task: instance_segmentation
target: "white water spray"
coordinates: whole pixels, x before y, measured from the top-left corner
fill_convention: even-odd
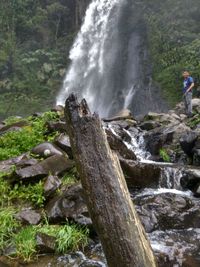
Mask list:
[[[121,6],[126,0],[93,0],[87,9],[85,19],[80,31],[70,52],[71,67],[70,66],[64,81],[63,86],[57,98],[57,105],[63,105],[67,97],[70,93],[75,91],[79,96],[80,98],[85,97],[88,103],[93,111],[97,109],[100,114],[107,115],[109,111],[109,105],[107,100],[111,101],[111,97],[109,96],[107,80],[108,81],[107,75],[110,70],[109,65],[112,66],[112,60],[117,57],[113,54],[117,53],[118,37],[117,23],[119,19]]]

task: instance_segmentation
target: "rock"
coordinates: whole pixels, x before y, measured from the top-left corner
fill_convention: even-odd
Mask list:
[[[180,229],[196,228],[200,228],[200,212],[199,207],[200,201],[197,199],[193,199],[189,196],[185,195],[168,193],[159,193],[161,194],[149,195],[144,195],[142,194],[134,199],[135,204],[138,212],[147,232],[151,232],[157,230]]]
[[[55,252],[56,244],[56,238],[43,233],[37,233],[36,236],[36,248],[38,252],[43,253],[53,253]]]
[[[56,138],[54,142],[55,142],[55,144],[59,147],[65,152],[66,152],[70,159],[73,159],[73,157],[70,141],[68,136],[63,133],[61,134]]]
[[[200,166],[200,149],[193,149],[193,165],[196,166]]]
[[[133,117],[130,110],[126,109],[121,110],[119,113],[118,113],[112,117],[110,118],[104,118],[103,121],[107,122],[116,121],[129,119],[133,119]]]
[[[17,170],[16,171],[13,178],[16,180],[17,177],[23,181],[35,181],[39,179],[43,178],[49,175],[50,172],[53,175],[58,175],[63,173],[63,172],[71,170],[74,166],[74,161],[70,160],[64,156],[56,155],[54,155],[32,166],[24,168]]]
[[[45,182],[44,187],[44,193],[46,197],[48,197],[54,194],[58,188],[59,188],[61,184],[61,180],[56,176],[49,175]]]
[[[184,172],[184,174],[180,181],[182,186],[184,189],[188,189],[194,192],[195,194],[197,189],[198,190],[200,183],[200,170],[198,169],[186,169]]]
[[[143,164],[139,162],[128,160],[127,160],[120,158],[120,163],[125,176],[129,188],[143,188],[147,187],[156,188],[158,187],[161,175],[161,168],[158,166],[151,164]]]
[[[116,151],[120,156],[126,159],[136,160],[136,156],[133,151],[129,149],[125,143],[123,141],[121,137],[116,134],[115,133],[112,129],[108,129],[107,127],[106,132],[108,141],[110,146],[112,150]],[[130,136],[129,137],[130,139]]]
[[[36,155],[39,155],[41,157],[46,157],[44,158],[50,157],[54,155],[58,155],[63,156],[65,154],[60,148],[55,145],[54,145],[49,142],[45,142],[45,143],[40,144],[32,149],[31,152],[32,153]]]
[[[156,128],[161,126],[162,125],[158,122],[151,120],[147,121],[145,121],[140,124],[139,127],[143,130],[144,130],[148,131]]]
[[[18,220],[23,221],[21,222],[27,224],[32,225],[37,225],[39,224],[41,220],[41,216],[40,213],[37,212],[33,210],[29,209],[25,209],[21,211],[16,215],[16,216]]]
[[[196,132],[192,131],[186,133],[181,137],[180,142],[181,147],[185,153],[189,156],[192,156],[193,154],[193,148],[194,150],[195,143],[198,137],[198,134]]]
[[[89,216],[87,207],[85,203],[82,187],[79,183],[78,185],[74,185],[71,187],[65,192],[60,196],[57,196],[50,200],[46,207],[46,209],[47,215],[51,223],[52,222],[64,222],[69,219],[71,219],[76,222],[82,225],[92,225],[92,222]]]
[[[29,125],[30,124],[26,121],[22,121],[24,120],[13,123],[9,125],[2,125],[4,126],[0,128],[0,135],[3,134],[7,133],[5,132],[16,131],[21,130],[21,128],[22,128]]]
[[[186,267],[199,267],[200,265],[199,251],[200,243],[200,229],[186,229],[184,230],[179,230],[157,231],[149,235],[152,247],[154,252],[158,259],[158,263],[159,267],[173,267],[177,266]]]
[[[59,122],[49,122],[48,121],[47,126],[49,133],[55,132],[58,131],[56,132],[66,133],[66,123],[62,121],[57,121]]]
[[[58,105],[54,107],[50,110],[53,112],[58,112],[60,114],[64,114],[64,107],[62,105]]]
[[[85,260],[82,264],[81,262],[81,266],[80,264],[79,267],[106,267],[106,265],[101,262],[90,260]]]

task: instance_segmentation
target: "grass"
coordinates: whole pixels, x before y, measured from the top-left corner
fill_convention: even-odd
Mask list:
[[[12,236],[16,229],[20,225],[17,221],[14,216],[16,212],[17,211],[10,207],[8,208],[1,208],[0,211],[0,226],[1,224],[0,231],[0,251],[4,251],[2,250],[11,243]]]
[[[28,262],[34,258],[37,252],[36,233],[43,233],[50,236],[55,237],[56,240],[55,245],[57,254],[63,254],[69,251],[73,251],[77,250],[81,248],[83,249],[88,243],[88,237],[89,231],[86,229],[82,229],[74,225],[67,225],[61,226],[55,225],[51,225],[45,224],[47,225],[28,226],[23,229],[18,233],[13,235],[13,241],[16,248],[16,256],[23,259],[24,261]]]
[[[167,152],[163,147],[162,149],[160,149],[159,153],[161,158],[162,158],[164,162],[170,162],[171,161],[170,157]]]
[[[21,155],[21,154],[26,152],[33,148],[35,146],[47,140],[50,141],[56,137],[57,133],[53,133],[53,134],[48,136],[48,139],[45,135],[46,129],[47,131],[46,124],[49,121],[55,121],[59,118],[58,117],[57,113],[53,112],[46,112],[40,117],[35,118],[33,117],[28,118],[29,123],[30,121],[30,126],[28,126],[22,127],[20,131],[16,131],[8,132],[1,136],[0,139],[0,160],[4,160]],[[13,120],[12,118],[7,120],[7,123],[9,123]]]

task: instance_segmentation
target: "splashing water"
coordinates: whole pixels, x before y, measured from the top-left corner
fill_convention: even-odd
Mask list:
[[[112,68],[108,67],[113,65],[113,60],[116,56],[118,43],[118,33],[117,26],[120,14],[120,9],[125,0],[93,0],[87,10],[84,22],[72,48],[70,54],[71,65],[64,80],[63,88],[57,98],[57,105],[63,105],[66,98],[71,92],[75,91],[82,99],[82,97],[86,98],[88,103],[93,111],[97,109],[100,114],[108,114],[110,105],[112,101],[112,96],[109,96],[109,93],[105,93],[109,87],[108,81],[110,74]]]

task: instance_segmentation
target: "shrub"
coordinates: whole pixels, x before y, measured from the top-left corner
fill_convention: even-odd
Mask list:
[[[161,148],[163,149],[160,149],[160,156],[163,160],[165,162],[170,162],[171,161],[170,157],[165,149]]]

